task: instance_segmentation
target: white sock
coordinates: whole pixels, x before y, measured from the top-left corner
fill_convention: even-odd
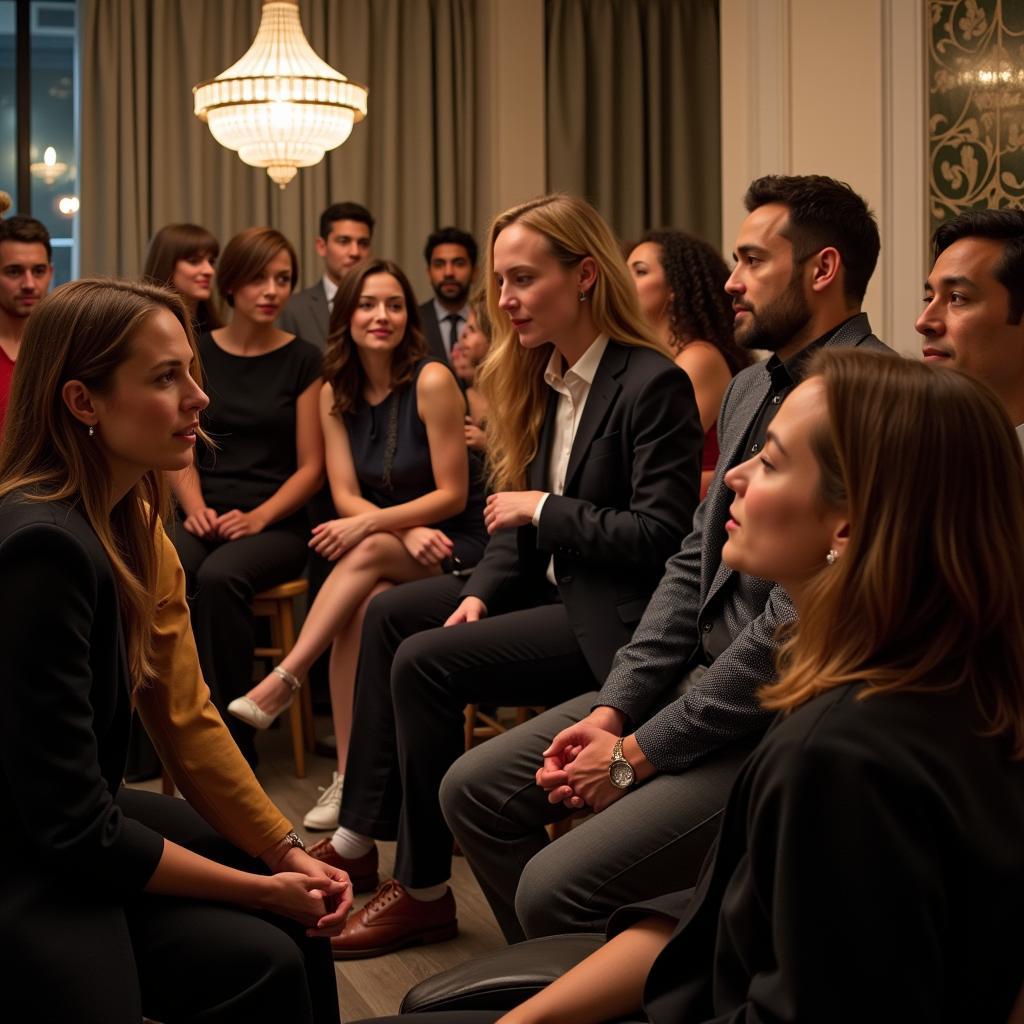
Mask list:
[[[354,859],[366,855],[374,846],[374,840],[370,838],[343,827],[339,827],[331,838],[331,845],[339,856],[350,859]]]
[[[441,884],[429,887],[415,888],[407,886],[402,886],[408,894],[414,899],[419,901],[428,902],[436,901],[444,896],[448,889],[448,883],[441,883]]]

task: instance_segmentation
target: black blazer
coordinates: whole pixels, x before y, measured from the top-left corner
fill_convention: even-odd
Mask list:
[[[492,613],[500,610],[502,599],[524,580],[542,581],[553,554],[558,590],[584,656],[598,681],[605,679],[616,650],[629,639],[661,577],[666,559],[677,551],[683,537],[689,533],[697,501],[703,434],[689,377],[658,351],[610,341],[595,375],[571,451],[563,496],[551,494],[543,506],[538,528],[531,525],[495,533],[462,594],[480,598]],[[551,441],[558,395],[552,390],[536,456],[527,469],[527,489],[547,491]]]
[[[428,348],[428,353],[446,363],[450,363],[441,333],[441,327],[438,321],[433,300],[429,300],[419,306],[419,311],[424,335]]]
[[[70,505],[8,497],[0,503],[0,648],[4,656],[0,701],[0,800],[8,813],[7,841],[0,845],[0,934],[26,936],[35,928],[66,926],[59,909],[80,898],[103,904],[145,886],[162,855],[163,837],[125,816],[113,802],[124,772],[131,715],[130,679],[113,572],[101,546],[83,515]]]
[[[678,919],[680,925],[649,973],[643,1001],[650,1021],[660,1024],[718,1021],[931,1022],[1005,1024],[1024,975],[1020,922],[1024,916],[1024,763],[1010,761],[1007,743],[982,736],[983,723],[967,694],[887,694],[856,700],[860,687],[848,686],[825,693],[775,723],[742,768],[729,799],[718,838],[696,888],[618,912],[608,926],[614,932],[653,911]]]

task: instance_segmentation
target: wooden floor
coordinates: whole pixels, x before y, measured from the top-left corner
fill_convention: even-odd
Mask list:
[[[395,1013],[406,991],[417,982],[440,971],[504,945],[499,929],[464,858],[457,856],[454,860],[452,886],[457,901],[460,936],[454,940],[399,952],[374,959],[336,963],[339,997],[343,1021],[354,1021],[366,1017]],[[307,844],[329,833],[307,833],[301,826],[302,819],[318,795],[317,786],[330,783],[333,764],[326,758],[310,756],[307,761],[307,778],[300,780],[294,777],[289,734],[286,728],[278,727],[259,737],[260,764],[257,773],[263,786],[285,816],[291,819]],[[382,880],[390,877],[394,859],[395,843],[379,843]],[[327,719],[318,720],[318,733],[322,735],[329,731]],[[356,907],[361,906],[369,896],[356,897]],[[159,789],[159,783],[150,783],[143,788]]]

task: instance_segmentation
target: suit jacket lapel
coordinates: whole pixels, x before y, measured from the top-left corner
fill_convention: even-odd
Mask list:
[[[607,413],[621,389],[618,377],[625,368],[629,355],[628,349],[609,341],[592,383],[572,447],[565,480],[565,491],[569,494],[573,479],[583,463],[591,445],[603,423]]]

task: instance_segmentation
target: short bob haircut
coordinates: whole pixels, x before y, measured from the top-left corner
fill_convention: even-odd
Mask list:
[[[271,227],[252,227],[233,236],[226,245],[218,265],[217,282],[218,290],[228,305],[233,307],[235,290],[257,280],[271,260],[283,250],[287,252],[291,265],[291,285],[293,292],[297,284],[299,273],[298,259],[294,247],[282,233]]]

